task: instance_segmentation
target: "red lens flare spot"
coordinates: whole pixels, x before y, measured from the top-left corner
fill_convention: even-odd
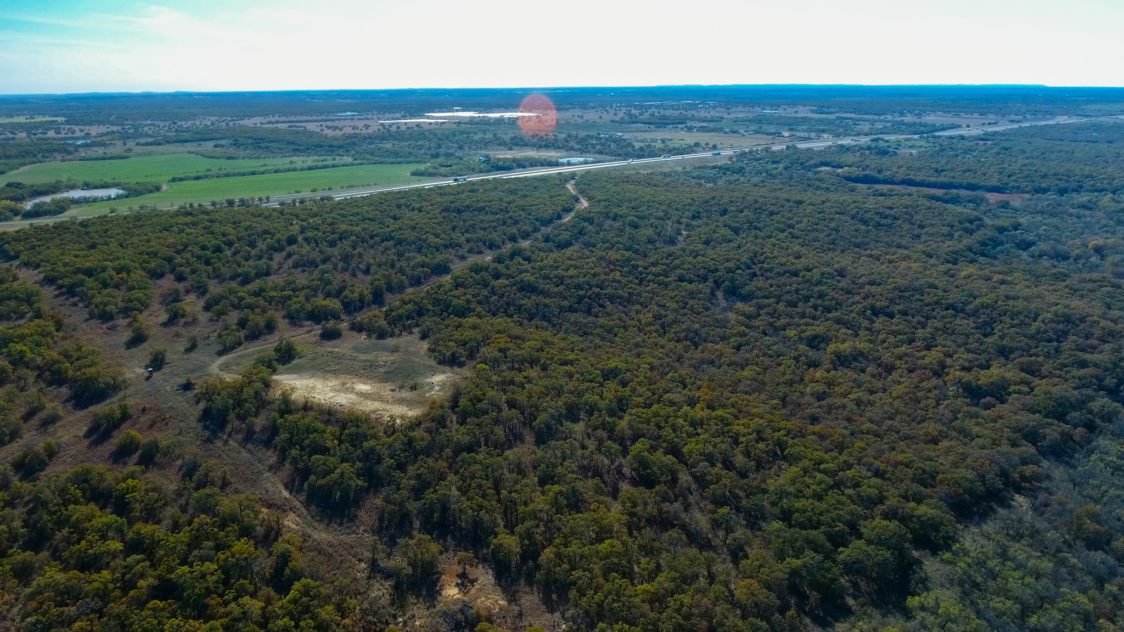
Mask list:
[[[528,96],[523,100],[520,106],[520,112],[525,115],[518,118],[518,124],[525,135],[532,136],[543,136],[552,134],[557,126],[557,111],[551,100],[544,95],[535,93]]]

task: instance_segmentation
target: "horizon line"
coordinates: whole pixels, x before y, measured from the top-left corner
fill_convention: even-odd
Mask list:
[[[698,83],[655,84],[520,86],[460,86],[352,88],[288,88],[237,90],[223,89],[143,90],[123,90],[56,92],[5,92],[0,89],[0,98],[33,97],[131,96],[260,94],[335,92],[387,92],[456,90],[469,91],[539,91],[617,89],[730,88],[976,88],[1035,88],[1053,90],[1077,89],[1082,90],[1124,90],[1124,85],[1057,85],[1033,83]]]

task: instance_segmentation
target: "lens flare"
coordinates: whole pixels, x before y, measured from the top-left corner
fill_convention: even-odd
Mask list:
[[[544,95],[536,93],[528,96],[523,100],[520,106],[520,112],[528,115],[518,118],[518,125],[526,136],[543,136],[552,134],[557,126],[557,111],[551,100]]]

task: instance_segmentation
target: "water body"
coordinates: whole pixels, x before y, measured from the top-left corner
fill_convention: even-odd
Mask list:
[[[486,113],[474,111],[458,111],[448,112],[438,112],[426,113],[426,117],[442,117],[447,118],[451,117],[464,118],[518,118],[532,116],[537,116],[537,114],[532,112],[500,112]]]
[[[25,207],[29,208],[35,204],[42,202],[46,202],[58,198],[67,198],[75,200],[85,200],[89,199],[100,200],[113,199],[125,195],[126,191],[119,188],[101,188],[99,189],[76,189],[33,198],[25,203]]]

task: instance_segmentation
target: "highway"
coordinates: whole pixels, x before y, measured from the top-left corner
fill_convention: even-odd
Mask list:
[[[840,145],[864,143],[877,139],[890,140],[903,140],[934,136],[941,137],[980,134],[1036,126],[1074,123],[1100,119],[1119,119],[1123,116],[1089,118],[1067,117],[964,128],[952,128],[928,134],[892,134],[857,136],[798,141],[788,141],[693,153],[552,167],[531,168],[504,172],[477,174],[405,185],[375,186],[323,192],[319,194],[298,194],[275,196],[264,206],[275,207],[281,203],[303,198],[331,197],[337,200],[368,196],[379,193],[415,189],[423,189],[486,180],[531,177],[582,172],[602,169],[727,156],[746,152],[779,151],[789,148],[814,149]]]

